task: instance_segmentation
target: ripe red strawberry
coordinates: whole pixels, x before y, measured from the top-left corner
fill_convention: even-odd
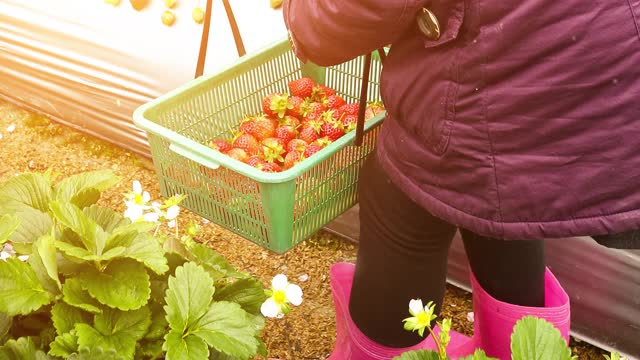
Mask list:
[[[276,129],[275,133],[275,137],[282,141],[285,145],[289,143],[290,141],[296,137],[297,133],[297,132],[294,126],[290,125],[282,125],[277,128]]]
[[[273,119],[263,116],[258,116],[253,119],[253,126],[249,129],[249,133],[259,141],[274,136],[277,125],[277,120]]]
[[[289,105],[291,105],[291,108],[288,108],[286,114],[291,116],[298,117],[302,117],[304,110],[304,104],[305,102],[303,98],[296,96],[290,96],[288,99]]]
[[[341,96],[333,94],[335,95],[326,96],[328,97],[322,103],[329,109],[337,109],[339,108],[346,103],[344,99]]]
[[[312,98],[316,100],[317,101],[321,101],[330,96],[335,94],[335,90],[331,88],[321,84],[317,84],[319,85],[314,86],[312,93]]]
[[[284,160],[283,156],[285,152],[286,143],[282,143],[279,139],[275,138],[268,138],[262,141],[263,148],[262,152],[264,160],[267,162],[275,162],[282,163]]]
[[[301,153],[296,151],[292,151],[287,153],[284,159],[284,170],[287,170],[291,168],[301,161],[302,161],[303,158]]]
[[[326,107],[320,102],[310,101],[312,102],[306,102],[303,107],[303,117],[305,117],[313,113],[321,113],[326,110]]]
[[[239,127],[239,132],[247,134],[250,134],[255,124],[254,123],[253,119],[245,119],[241,124]]]
[[[299,139],[294,139],[290,141],[287,145],[286,150],[288,152],[296,152],[303,153],[306,148],[309,144],[307,142],[303,140],[298,138]]]
[[[297,118],[292,116],[286,115],[285,116],[280,122],[280,125],[286,125],[291,126],[295,129],[297,129],[298,128],[300,124],[300,120]]]
[[[239,161],[244,162],[249,158],[248,154],[243,149],[239,148],[233,148],[227,152],[226,155],[230,157]]]
[[[323,147],[317,144],[312,144],[307,147],[303,155],[305,159],[308,158],[313,155],[319,151],[323,149]]]
[[[358,119],[357,115],[349,114],[345,114],[342,118],[341,122],[342,122],[344,129],[345,133],[347,133],[352,131],[356,129],[357,123],[357,119]]]
[[[261,147],[258,141],[252,135],[248,134],[240,134],[233,142],[233,147],[243,149],[246,153],[246,154],[250,156],[259,154],[261,151]]]
[[[365,121],[367,121],[384,111],[383,107],[377,103],[373,103],[369,105],[368,105],[365,111]]]
[[[330,122],[326,122],[321,125],[321,137],[326,137],[333,142],[341,137],[345,134],[343,126],[341,122],[332,121]]]
[[[318,138],[315,142],[310,145],[318,145],[322,147],[323,148],[327,146],[332,143],[332,140],[325,136],[325,137]]]
[[[357,103],[349,103],[342,105],[339,109],[340,112],[346,115],[357,115],[359,110],[359,103],[355,102]]]
[[[255,167],[257,168],[266,162],[257,155],[255,155],[250,157],[245,160],[245,163],[253,167]]]
[[[267,163],[263,164],[261,170],[265,172],[271,173],[280,172],[282,171],[282,169],[280,165],[276,163],[271,162],[273,163],[265,162]]]
[[[322,112],[314,112],[308,114],[302,118],[302,123],[317,122],[322,122]]]
[[[303,77],[298,79],[290,81],[288,84],[289,91],[291,95],[299,97],[303,99],[311,96],[315,83],[311,78]]]
[[[225,153],[232,149],[232,146],[229,141],[220,139],[214,139],[209,142],[209,147],[222,153]]]
[[[262,108],[264,113],[271,117],[283,118],[288,109],[294,107],[288,101],[288,95],[279,93],[271,93],[264,98],[262,102]]]
[[[304,123],[299,131],[298,136],[299,139],[303,140],[309,144],[315,141],[319,137],[321,129],[321,123],[316,121],[309,121]]]

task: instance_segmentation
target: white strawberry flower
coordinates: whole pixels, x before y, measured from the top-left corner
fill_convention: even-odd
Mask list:
[[[286,276],[283,274],[277,274],[272,281],[272,289],[266,293],[270,297],[261,305],[261,312],[265,317],[276,318],[281,318],[290,311],[289,303],[295,306],[299,306],[302,302],[302,297],[303,293],[301,288],[297,285],[289,283]]]
[[[435,304],[432,302],[427,303],[424,307],[421,299],[412,299],[409,304],[409,311],[412,316],[405,319],[403,319],[405,330],[413,331],[417,330],[420,336],[423,336],[425,329],[431,326],[431,322],[436,318],[435,311]]]

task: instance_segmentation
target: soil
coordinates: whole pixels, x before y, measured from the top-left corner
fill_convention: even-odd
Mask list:
[[[329,284],[328,272],[331,264],[340,261],[355,261],[357,245],[322,231],[283,255],[277,255],[254,244],[186,210],[180,215],[179,224],[182,229],[191,221],[201,224],[202,232],[198,239],[223,255],[229,262],[240,270],[249,272],[263,281],[266,286],[275,274],[284,273],[290,280],[302,286],[305,301],[284,319],[267,321],[263,337],[269,352],[269,356],[284,359],[325,359],[331,352],[335,335],[334,309]],[[50,168],[64,176],[82,172],[103,169],[111,169],[124,179],[119,185],[106,192],[101,203],[124,212],[122,194],[130,190],[132,180],[139,180],[155,199],[160,198],[160,191],[151,160],[140,156],[54,122],[44,116],[23,110],[0,101],[0,183],[21,172],[42,172]],[[448,285],[442,316],[452,318],[454,330],[471,335],[474,326],[467,318],[467,314],[472,310],[470,293]],[[604,351],[588,344],[572,339],[571,346],[574,354],[580,359],[603,359]]]

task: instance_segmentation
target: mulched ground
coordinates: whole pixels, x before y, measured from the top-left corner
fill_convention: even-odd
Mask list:
[[[357,244],[350,243],[331,234],[321,231],[286,254],[276,255],[185,210],[180,217],[180,225],[183,229],[191,220],[200,223],[203,231],[198,240],[210,246],[223,255],[231,264],[244,271],[248,271],[267,284],[274,275],[284,272],[291,281],[300,285],[304,293],[304,302],[284,319],[268,322],[263,335],[271,356],[286,359],[325,359],[330,353],[333,345],[335,328],[333,303],[328,278],[330,265],[335,262],[355,260]],[[92,137],[60,125],[43,116],[22,110],[0,101],[0,182],[22,172],[40,172],[50,168],[64,176],[80,172],[103,169],[111,169],[125,179],[116,187],[106,193],[101,203],[123,211],[122,194],[128,191],[133,180],[139,180],[155,199],[161,196],[151,161]],[[472,334],[473,324],[467,320],[467,313],[471,311],[471,295],[450,285],[447,290],[443,315],[453,319],[454,329],[468,335]],[[602,359],[605,352],[588,344],[572,340],[571,347],[579,359]]]

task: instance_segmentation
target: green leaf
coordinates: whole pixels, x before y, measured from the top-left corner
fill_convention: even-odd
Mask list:
[[[516,323],[511,339],[512,360],[525,360],[548,359],[567,360],[571,360],[571,351],[562,337],[559,331],[551,324],[543,319],[532,317],[534,316],[526,316]]]
[[[78,338],[75,334],[75,329],[73,332],[69,332],[58,335],[55,339],[50,345],[49,355],[53,356],[66,358],[72,354],[77,351],[78,346],[77,342]]]
[[[2,346],[0,348],[0,359],[7,360],[23,360],[27,359],[32,360],[46,360],[50,358],[42,351],[38,350],[33,340],[29,338],[22,337],[16,340],[11,339]]]
[[[101,192],[106,190],[117,184],[121,179],[114,174],[111,170],[99,170],[101,171],[85,172],[70,176],[62,180],[55,186],[54,197],[57,201],[69,202],[73,200],[77,202],[79,201],[78,193],[79,194],[88,189],[94,189]]]
[[[136,239],[124,252],[123,256],[136,260],[142,263],[157,274],[161,275],[167,272],[169,268],[166,257],[164,255],[164,250],[158,241],[150,235],[146,234],[140,234]]]
[[[148,331],[144,338],[144,339],[153,340],[162,339],[164,335],[168,332],[168,323],[165,317],[165,314],[162,306],[155,304],[150,305],[151,313],[151,323],[149,327]]]
[[[209,273],[215,281],[225,276],[240,278],[247,278],[247,275],[240,273],[228,263],[224,257],[212,249],[204,245],[196,243],[188,248],[189,259],[203,266]]]
[[[115,349],[102,350],[104,349],[101,347],[96,347],[92,348],[86,347],[82,347],[78,353],[71,354],[66,360],[123,360],[127,359],[123,356],[118,354]]]
[[[29,259],[29,263],[34,270],[40,282],[49,293],[54,296],[59,295],[62,287],[58,274],[57,259],[54,239],[49,235],[45,235],[36,241],[33,246],[32,254]]]
[[[80,309],[67,304],[63,302],[58,302],[53,306],[51,311],[53,324],[58,334],[63,334],[72,331],[76,323],[84,323],[89,324],[91,319],[90,315]]]
[[[5,313],[0,313],[0,344],[3,344],[5,342],[13,323],[13,318],[7,314]]]
[[[226,301],[238,303],[244,310],[253,315],[260,315],[260,307],[267,297],[265,294],[262,283],[255,279],[241,279],[235,281],[216,290],[213,299],[216,301]]]
[[[131,245],[134,241],[140,234],[148,232],[156,227],[156,224],[149,222],[145,222],[141,221],[141,222],[130,223],[126,225],[114,229],[107,239],[105,249],[110,249],[116,247],[127,247]]]
[[[11,213],[19,218],[20,224],[16,230],[8,237],[13,243],[15,250],[21,253],[29,253],[31,250],[31,244],[41,237],[50,233],[53,223],[52,219],[48,214],[34,208],[29,207],[26,205],[20,205],[20,208]],[[3,201],[0,198],[0,203]]]
[[[166,303],[165,310],[167,314],[167,321],[172,329],[182,331],[189,328],[199,320],[208,310],[214,292],[213,281],[203,268],[193,263],[185,263],[183,266],[176,269],[175,277],[170,275],[168,282],[169,284],[165,298]]]
[[[68,278],[63,285],[63,300],[70,305],[82,309],[91,313],[97,314],[102,311],[99,302],[88,293],[87,291],[82,288],[82,284],[80,280],[76,278]]]
[[[92,220],[78,207],[70,203],[63,203],[55,201],[51,203],[51,208],[56,219],[65,226],[69,228],[79,235],[80,239],[87,250],[96,255],[102,255],[106,241],[107,235],[101,227],[96,222]]]
[[[150,297],[150,279],[143,265],[135,261],[127,259],[119,259],[110,263],[104,271],[100,272],[95,269],[79,274],[78,278],[82,284],[82,288],[88,290],[89,294],[103,304],[113,308],[117,308],[121,310],[130,310],[137,309],[145,305]]]
[[[47,212],[49,209],[49,204],[51,200],[52,194],[51,184],[47,178],[41,174],[31,173],[26,173],[10,179],[0,186],[0,199],[2,199],[2,203],[10,199],[29,206],[42,212]]]
[[[115,309],[107,309],[101,314],[95,316],[94,327],[86,324],[76,324],[75,328],[78,336],[78,343],[81,348],[85,346],[92,348],[100,347],[104,349],[115,349],[127,359],[133,359],[136,342],[144,337],[151,322],[149,309],[145,306],[137,310],[123,312]]]
[[[409,351],[404,353],[399,356],[394,357],[393,360],[440,360],[438,352],[430,350],[415,350]]]
[[[84,189],[70,199],[69,202],[82,209],[89,206],[94,205],[100,199],[101,193],[98,189],[89,188],[88,189]]]
[[[206,343],[199,337],[191,335],[184,337],[181,331],[171,331],[166,335],[165,340],[164,348],[166,351],[166,360],[198,360],[207,359],[209,355],[209,349]]]
[[[238,304],[229,302],[214,302],[209,308],[206,314],[195,324],[189,329],[192,334],[201,338],[209,345],[221,352],[243,359],[247,359],[257,354],[258,342],[255,337],[259,331],[255,325],[253,317],[243,310]]]
[[[163,349],[164,339],[160,338],[162,339],[150,341],[141,341],[139,344],[139,348],[136,355],[141,355],[145,356],[144,359],[150,358],[155,359],[161,358],[163,354]]]
[[[95,256],[90,252],[90,251],[84,248],[76,246],[67,242],[63,241],[55,241],[55,247],[73,260],[78,261],[87,260]]]
[[[17,216],[8,214],[0,217],[0,245],[5,243],[14,232],[20,225],[20,220]]]
[[[108,207],[104,207],[96,205],[92,205],[83,209],[83,211],[86,215],[100,226],[105,232],[110,233],[116,229],[123,226],[129,224],[129,220],[125,218],[121,215]]]
[[[0,312],[4,312],[12,316],[20,314],[25,315],[30,313],[51,302],[52,298],[50,294],[42,287],[33,269],[27,264],[15,258],[11,258],[6,261],[0,261]]]
[[[488,357],[483,350],[479,349],[476,349],[475,353],[466,357],[458,359],[461,360],[499,360],[497,359],[492,357]]]

